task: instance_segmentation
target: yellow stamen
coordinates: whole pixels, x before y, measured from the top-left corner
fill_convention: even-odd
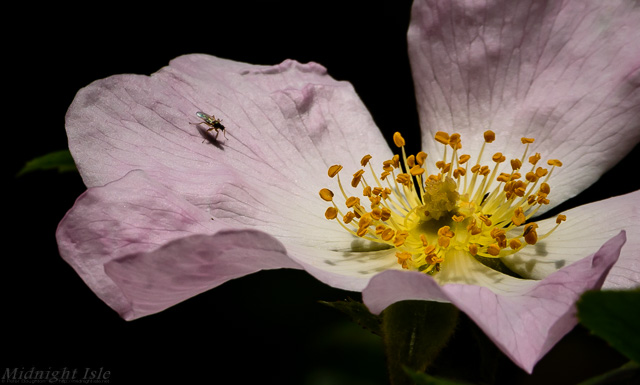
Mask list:
[[[334,176],[338,174],[338,173],[343,167],[340,165],[334,165],[329,168],[328,173],[329,177],[333,178]]]
[[[333,192],[328,189],[324,188],[320,190],[319,194],[322,199],[329,202],[333,200],[334,195]]]
[[[325,213],[326,220],[327,219],[331,220],[336,218],[338,213],[338,210],[334,207],[328,207]]]
[[[507,160],[501,151],[491,156],[492,165],[482,165],[485,146],[495,141],[495,132],[487,130],[477,158],[470,165],[471,155],[459,155],[458,151],[463,147],[461,135],[436,132],[434,141],[444,145],[444,157],[427,164],[428,155],[422,151],[414,155],[405,153],[405,141],[399,132],[393,135],[394,144],[401,148],[401,154],[382,161],[382,171],[379,176],[375,173],[371,155],[366,155],[360,160],[361,167],[369,167],[373,175],[365,180],[365,169],[360,169],[353,176],[350,185],[368,199],[363,199],[346,192],[340,180],[341,165],[331,166],[328,171],[330,178],[336,177],[346,208],[341,213],[332,190],[322,188],[319,193],[321,199],[334,205],[324,212],[327,219],[335,219],[348,232],[369,241],[381,243],[396,249],[397,262],[402,268],[415,270],[434,275],[448,266],[447,259],[458,257],[462,252],[479,259],[504,257],[536,243],[548,236],[567,218],[560,214],[556,220],[556,227],[538,236],[538,225],[534,222],[526,223],[542,205],[548,204],[551,191],[549,178],[555,168],[563,165],[558,159],[547,160],[550,170],[536,166],[541,158],[540,153],[527,157],[528,146],[534,142],[534,138],[521,138],[525,148],[521,157]],[[530,164],[523,169],[523,163],[527,158]]]
[[[405,141],[401,134],[399,132],[395,132],[393,136],[393,140],[395,145],[400,148],[401,147],[405,146]]]

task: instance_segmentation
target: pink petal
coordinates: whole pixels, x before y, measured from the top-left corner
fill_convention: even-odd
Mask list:
[[[526,247],[516,254],[502,258],[506,265],[522,276],[537,279],[541,279],[562,267],[572,263],[596,251],[607,240],[624,230],[628,239],[622,249],[618,260],[611,270],[603,286],[607,289],[626,289],[640,286],[640,190],[636,192],[577,207],[564,213],[568,218],[550,236],[538,242],[535,247]],[[539,222],[539,234],[543,234],[556,226],[555,217]]]
[[[178,239],[150,252],[135,253],[109,262],[103,266],[107,276],[112,279],[129,302],[129,308],[119,312],[123,318],[130,320],[161,311],[191,297],[213,288],[229,280],[262,270],[286,267],[297,268],[296,264],[287,257],[286,251],[281,243],[269,235],[253,230],[224,230],[212,235],[195,235]]]
[[[583,190],[626,155],[640,139],[640,28],[640,8],[633,2],[622,0],[601,2],[576,0],[559,2],[531,0],[523,1],[495,0],[482,2],[467,0],[440,1],[436,0],[419,0],[414,2],[411,25],[408,33],[409,49],[423,133],[423,151],[439,154],[443,149],[432,140],[434,131],[461,132],[463,153],[477,154],[482,141],[482,132],[488,129],[495,131],[498,139],[489,147],[489,154],[501,151],[509,158],[522,156],[521,137],[535,137],[536,141],[529,151],[540,152],[544,159],[559,158],[565,163],[553,180],[553,206]]]
[[[70,149],[87,186],[102,185],[119,178],[133,169],[143,169],[153,179],[158,180],[194,203],[206,202],[224,181],[219,180],[220,169],[228,170],[228,179],[238,175],[261,178],[267,175],[271,183],[280,187],[310,190],[316,196],[318,183],[308,187],[304,185],[325,176],[328,166],[336,163],[357,164],[363,155],[370,153],[382,159],[390,157],[390,150],[365,107],[349,83],[336,81],[327,75],[324,68],[315,63],[303,64],[288,60],[277,66],[261,66],[235,62],[205,55],[187,55],[175,59],[166,67],[151,76],[133,75],[119,75],[96,81],[79,91],[67,113],[66,124]],[[214,143],[205,140],[194,122],[200,121],[195,115],[196,111],[203,111],[222,119],[228,140],[221,134]]]
[[[288,60],[277,66],[260,66],[235,62],[204,55],[187,55],[173,60],[170,65],[152,76],[122,75],[96,81],[79,92],[66,117],[71,151],[88,186],[106,183],[136,169],[141,169],[153,180],[165,186],[216,219],[216,224],[238,228],[249,228],[265,232],[279,239],[294,258],[317,277],[333,286],[360,291],[371,276],[389,265],[389,261],[379,257],[380,252],[352,252],[353,237],[322,216],[328,204],[319,198],[318,192],[322,187],[338,188],[327,175],[328,166],[342,163],[349,172],[356,172],[362,155],[371,154],[378,163],[391,157],[391,152],[368,112],[349,83],[335,81],[327,75],[324,68],[314,63],[302,64]],[[198,121],[194,113],[200,109],[222,118],[227,130],[227,141],[221,134],[215,143],[205,142],[193,122]],[[363,261],[374,261],[370,266]]]
[[[103,300],[126,319],[134,319],[163,309],[184,299],[187,292],[181,278],[185,275],[206,268],[208,288],[216,286],[229,279],[262,269],[282,267],[299,268],[296,264],[287,258],[280,243],[266,234],[255,231],[218,231],[225,226],[163,186],[147,177],[143,172],[137,171],[103,187],[90,188],[82,195],[60,223],[56,235],[61,255],[76,271],[90,288]],[[118,268],[123,262],[133,266],[131,274],[140,273],[138,258],[146,264],[145,274],[158,281],[166,269],[164,264],[171,264],[166,255],[166,249],[175,251],[174,257],[184,262],[175,269],[175,284],[178,291],[173,297],[161,292],[154,298],[150,292],[144,297],[137,293],[135,285],[150,285],[138,275],[134,286]],[[188,293],[190,297],[206,289],[201,281],[193,284]],[[242,266],[228,260],[237,253],[248,256],[243,262],[250,267]],[[190,246],[195,250],[207,246],[210,252],[205,255],[197,255],[189,251]],[[266,250],[264,259],[253,261],[256,256],[255,250]],[[105,273],[105,266],[113,264],[113,278]],[[172,290],[171,282],[165,282],[165,290]]]
[[[511,293],[503,293],[497,294],[488,288],[473,285],[455,284],[438,285],[432,277],[417,272],[395,271],[386,271],[372,278],[368,286],[363,292],[363,301],[373,313],[378,314],[392,303],[403,300],[428,300],[451,302],[477,323],[494,343],[519,366],[531,374],[535,365],[576,323],[574,303],[585,290],[600,288],[611,266],[616,262],[626,238],[623,232],[608,241],[594,254],[570,265],[552,274],[541,281],[522,281],[522,286]]]

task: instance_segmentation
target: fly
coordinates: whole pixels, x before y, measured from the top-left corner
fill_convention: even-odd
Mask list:
[[[200,124],[204,124],[210,127],[207,132],[214,130],[216,131],[215,140],[221,130],[226,140],[226,135],[225,126],[221,123],[221,119],[217,119],[214,115],[209,115],[203,112],[199,111],[196,112],[196,116],[203,120],[202,122],[194,123],[189,123],[197,125]]]

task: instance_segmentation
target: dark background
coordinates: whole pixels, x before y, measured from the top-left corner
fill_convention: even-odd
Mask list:
[[[4,33],[7,44],[3,62],[9,87],[4,87],[9,108],[2,109],[9,121],[5,123],[5,187],[9,192],[4,251],[0,270],[2,286],[2,355],[0,369],[11,368],[45,370],[109,370],[111,383],[155,383],[164,379],[174,383],[335,385],[386,384],[384,362],[380,339],[350,323],[344,315],[317,302],[359,298],[358,294],[332,289],[301,271],[269,271],[234,280],[161,313],[128,323],[97,298],[58,254],[54,235],[57,224],[85,187],[76,173],[40,172],[14,177],[28,159],[66,148],[64,115],[77,90],[94,80],[118,73],[152,74],[178,55],[198,52],[256,64],[276,64],[288,58],[321,63],[335,79],[351,81],[389,141],[394,130],[402,129],[408,142],[418,143],[417,117],[405,38],[410,16],[410,1],[394,1],[392,5],[373,5],[368,2],[325,1],[320,4],[298,1],[253,2],[237,5],[196,5],[185,2],[148,6],[108,3],[108,8],[91,5],[91,10],[32,7],[16,13],[17,25]],[[450,362],[465,368],[456,374],[474,383],[571,384],[619,365],[625,360],[579,326],[539,363],[532,377],[524,373],[493,348],[478,354],[477,345],[492,346],[466,318],[437,367],[445,374]],[[567,207],[639,189],[638,182],[622,175],[640,160],[637,149],[588,191],[562,207]],[[483,363],[486,358],[496,357],[497,366]]]

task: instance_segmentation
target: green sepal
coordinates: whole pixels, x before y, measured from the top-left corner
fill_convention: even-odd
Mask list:
[[[368,308],[364,304],[349,298],[345,301],[328,302],[324,301],[319,301],[321,303],[343,312],[359,325],[364,328],[379,336],[382,336],[381,321],[380,317],[369,312]]]
[[[632,360],[640,363],[640,289],[626,291],[592,291],[584,293],[577,304],[579,321],[595,335],[607,341],[612,347]]]
[[[382,312],[382,324],[383,338],[387,359],[387,364],[391,385],[397,385],[414,383],[406,373],[405,367],[416,372],[424,372],[446,345],[456,328],[459,311],[456,307],[448,303],[412,300],[398,302],[393,304]]]
[[[61,151],[53,152],[36,158],[27,162],[24,167],[20,170],[16,176],[20,176],[30,172],[36,171],[56,169],[59,173],[77,171],[75,163],[68,149]]]
[[[456,381],[433,376],[423,373],[417,372],[404,366],[404,371],[408,377],[412,380],[414,385],[473,385],[467,382]]]

